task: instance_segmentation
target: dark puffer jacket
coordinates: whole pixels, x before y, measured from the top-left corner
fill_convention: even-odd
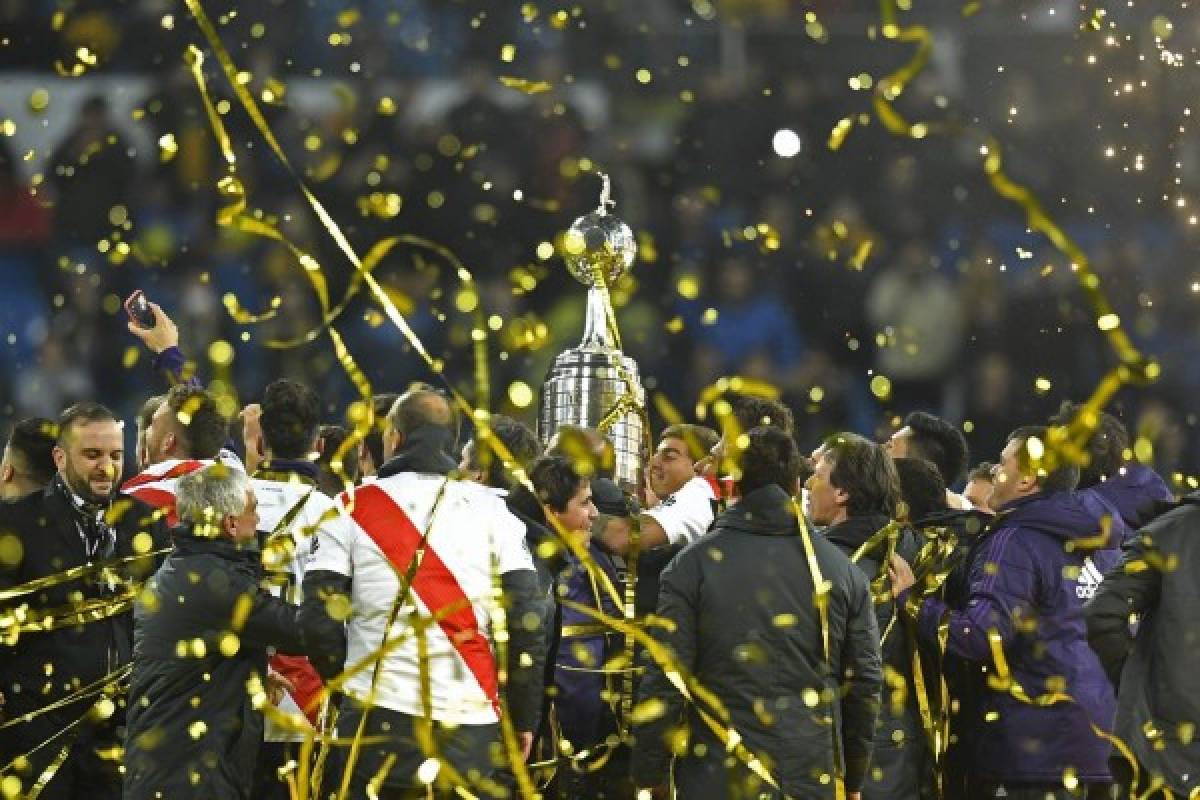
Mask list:
[[[871,768],[863,788],[864,800],[915,800],[922,796],[923,788],[931,786],[932,760],[920,722],[912,671],[912,642],[899,620],[895,620],[895,603],[878,601],[874,607],[880,634],[885,637],[881,646],[883,665],[891,668],[893,680],[885,691],[876,732]],[[886,527],[891,521],[884,515],[861,515],[824,529],[824,536],[851,558],[877,532]],[[856,563],[870,582],[887,568],[882,562],[887,548],[882,544],[864,553]],[[910,563],[919,552],[919,543],[913,530],[902,529],[895,550]]]
[[[1126,743],[1150,778],[1158,777],[1179,797],[1192,796],[1200,786],[1200,740],[1190,733],[1200,716],[1200,595],[1197,590],[1200,571],[1200,495],[1192,495],[1178,508],[1153,521],[1129,544],[1119,565],[1110,572],[1085,610],[1090,642],[1110,675],[1119,680],[1118,703],[1114,733]],[[1142,614],[1135,638],[1130,635],[1129,614]]]
[[[749,750],[762,758],[782,789],[778,793],[762,786],[747,794],[755,779],[741,766],[727,767],[725,750],[691,704],[685,715],[693,737],[687,755],[676,760],[675,776],[680,796],[695,800],[721,800],[741,796],[812,798],[833,797],[832,773],[843,764],[846,788],[855,792],[862,786],[870,757],[882,680],[877,626],[866,578],[835,546],[814,532],[811,537],[822,577],[832,585],[827,596],[831,662],[827,667],[811,572],[789,495],[776,485],[752,491],[717,518],[714,531],[685,548],[664,571],[657,614],[674,624],[659,634],[685,668],[722,703],[729,716],[726,725],[737,730]],[[633,758],[633,776],[642,787],[665,783],[671,755],[666,740],[683,715],[685,702],[658,665],[650,664],[638,694],[639,706],[660,704],[664,713],[637,726]]]
[[[176,547],[143,592],[135,609],[134,666],[130,689],[125,763],[127,768],[124,797],[129,800],[160,798],[248,798],[263,733],[263,715],[253,709],[248,683],[253,675],[265,681],[269,644],[288,654],[302,654],[295,608],[259,589],[262,573],[259,551],[237,549],[229,539],[199,539],[183,529],[176,531]]]
[[[1145,465],[1131,463],[1123,466],[1115,474],[1083,491],[1100,497],[1116,509],[1126,524],[1130,533],[1139,529],[1164,510],[1166,506],[1174,500],[1173,494],[1162,478],[1156,472]]]

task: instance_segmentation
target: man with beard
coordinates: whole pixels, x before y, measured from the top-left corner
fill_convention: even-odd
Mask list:
[[[128,498],[114,498],[124,456],[121,424],[111,411],[89,401],[69,408],[58,421],[58,441],[52,453],[58,471],[48,487],[0,508],[0,590],[18,590],[1,613],[24,609],[26,621],[51,611],[57,623],[21,632],[15,642],[0,645],[0,691],[5,696],[7,718],[14,719],[58,703],[55,709],[0,731],[0,764],[28,754],[14,772],[27,793],[53,763],[58,765],[39,796],[45,800],[85,797],[101,800],[120,797],[121,777],[112,755],[120,742],[118,730],[125,713],[109,696],[86,691],[100,687],[132,659],[131,580],[146,577],[155,565],[154,554],[167,546],[166,532],[149,507]],[[71,579],[30,586],[30,582],[78,569]]]
[[[212,393],[196,385],[180,384],[173,387],[154,411],[145,435],[145,455],[150,465],[122,486],[122,492],[166,512],[169,526],[175,524],[175,485],[180,477],[219,461],[237,469],[244,469],[236,457],[221,453],[228,436],[228,419],[222,414]]]

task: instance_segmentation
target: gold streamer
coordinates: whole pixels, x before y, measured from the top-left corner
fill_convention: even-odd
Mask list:
[[[1052,470],[1062,460],[1080,464],[1085,458],[1086,444],[1098,425],[1099,412],[1119,389],[1128,384],[1143,385],[1156,379],[1162,371],[1157,362],[1144,356],[1129,339],[1106,297],[1085,253],[1047,213],[1030,190],[1004,173],[1000,144],[994,137],[986,136],[986,143],[980,150],[984,157],[983,168],[994,191],[1024,210],[1030,228],[1044,235],[1056,249],[1069,259],[1096,318],[1098,328],[1102,331],[1119,362],[1104,378],[1067,425],[1053,427],[1048,434],[1046,468]],[[901,26],[897,24],[897,0],[880,0],[882,31],[886,38],[918,45],[912,59],[898,70],[878,81],[873,98],[876,115],[892,134],[920,139],[934,131],[946,132],[949,127],[925,122],[911,124],[895,109],[894,101],[927,64],[932,51],[932,35],[926,27],[919,25]]]

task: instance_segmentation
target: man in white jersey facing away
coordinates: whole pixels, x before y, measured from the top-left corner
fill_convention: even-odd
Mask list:
[[[347,680],[335,736],[351,738],[361,729],[366,742],[335,777],[357,799],[426,796],[422,791],[431,783],[440,798],[458,784],[477,792],[498,765],[501,712],[509,713],[524,756],[528,751],[540,711],[545,641],[540,623],[537,579],[521,522],[506,509],[503,499],[486,487],[454,478],[457,419],[445,395],[421,385],[403,394],[391,411],[384,437],[385,462],[375,481],[337,499],[344,516],[318,532],[306,569],[300,621],[311,657],[326,680],[369,659],[387,642],[387,655]],[[509,634],[505,649],[498,646],[496,589],[502,590]],[[338,608],[352,608],[349,618],[339,619]]]
[[[316,450],[321,411],[320,399],[312,389],[296,381],[281,379],[268,385],[246,443],[248,452],[252,450],[259,465],[250,482],[257,501],[262,559],[273,595],[299,606],[305,566],[316,532],[337,518],[333,500],[321,492],[317,485],[319,474]],[[317,722],[322,681],[306,657],[271,653],[270,666],[283,688],[280,710],[291,715],[292,725],[281,724],[270,718],[266,720],[263,745],[256,767],[254,797],[260,800],[288,800],[288,785],[281,780],[277,771],[295,757],[296,743],[303,741],[306,724]]]

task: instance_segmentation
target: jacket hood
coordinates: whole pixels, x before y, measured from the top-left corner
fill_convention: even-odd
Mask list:
[[[716,530],[729,530],[760,535],[794,535],[797,531],[796,505],[794,500],[781,486],[771,485],[754,490],[741,498],[717,518],[715,525]]]
[[[299,459],[284,459],[276,458],[263,462],[256,471],[253,477],[260,477],[268,479],[273,479],[279,476],[287,476],[294,475],[314,481],[319,477],[320,469],[318,464],[309,460]]]
[[[961,535],[965,534],[969,537],[973,537],[979,534],[995,519],[994,515],[975,509],[960,510],[956,508],[937,511],[926,515],[917,520],[912,527],[918,530],[934,528],[948,528]]]
[[[824,530],[824,537],[849,553],[854,553],[876,533],[888,525],[891,521],[886,515],[880,514],[853,515],[842,522],[830,526]]]
[[[235,562],[244,563],[258,569],[261,565],[261,553],[253,543],[242,547],[225,537],[196,536],[190,525],[181,525],[171,530],[171,538],[175,553],[179,555],[215,555]]]
[[[399,450],[379,471],[378,478],[384,478],[406,472],[446,475],[457,468],[457,463],[451,454],[454,449],[455,433],[439,425],[424,425],[410,432],[405,438]]]
[[[1129,528],[1113,508],[1093,493],[1072,491],[1038,494],[1013,501],[999,510],[997,526],[1009,525],[1034,529],[1060,540],[1075,542],[1077,547],[1089,550],[1098,550],[1118,547],[1127,534]],[[1111,521],[1107,535],[1103,536],[1102,522],[1107,516]]]
[[[1132,463],[1124,465],[1116,474],[1089,488],[1116,508],[1126,523],[1132,528],[1140,528],[1174,501],[1174,497],[1170,489],[1158,473],[1142,464]]]

